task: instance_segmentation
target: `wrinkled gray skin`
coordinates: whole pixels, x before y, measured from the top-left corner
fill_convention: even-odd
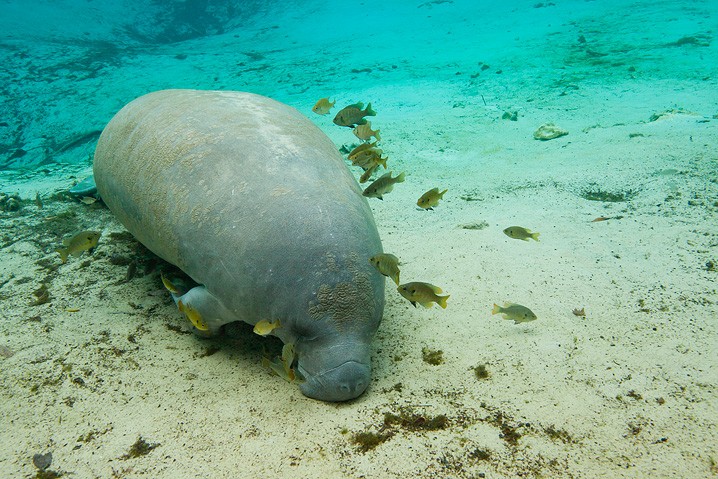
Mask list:
[[[382,317],[384,302],[384,279],[367,261],[382,250],[372,213],[357,184],[331,140],[297,110],[265,97],[242,92],[167,90],[145,95],[128,104],[110,121],[99,139],[94,160],[94,175],[99,194],[125,227],[145,246],[189,275],[199,285],[176,299],[198,310],[210,328],[205,334],[216,335],[224,324],[240,320],[254,325],[262,319],[281,321],[281,326],[272,332],[285,343],[295,343],[299,372],[306,379],[299,387],[306,396],[326,401],[342,401],[357,398],[366,388],[370,378],[370,343]]]

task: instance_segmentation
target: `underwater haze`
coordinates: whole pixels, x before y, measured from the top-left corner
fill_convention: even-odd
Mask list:
[[[247,1],[177,0],[0,0],[0,463],[0,477],[103,477],[540,478],[704,478],[718,475],[718,6],[715,0],[576,0],[491,2],[482,0]],[[333,404],[303,397],[296,383],[271,374],[262,358],[281,354],[281,341],[241,328],[221,338],[199,339],[163,285],[163,272],[182,273],[150,252],[125,229],[90,186],[84,189],[101,132],[121,107],[144,94],[165,89],[245,91],[267,96],[299,110],[331,139],[363,191],[388,172],[404,177],[381,194],[366,193],[385,251],[398,257],[401,282],[430,283],[450,297],[410,297],[387,278],[384,317],[372,345],[372,378],[367,390],[354,401]],[[358,145],[377,140],[374,169],[348,156]],[[374,110],[364,120],[334,120],[342,109],[359,103]]]

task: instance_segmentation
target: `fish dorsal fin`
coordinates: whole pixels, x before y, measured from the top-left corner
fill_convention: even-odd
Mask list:
[[[361,110],[362,110],[364,106],[363,102],[358,102],[354,104],[349,106],[349,107],[353,107],[358,109]]]

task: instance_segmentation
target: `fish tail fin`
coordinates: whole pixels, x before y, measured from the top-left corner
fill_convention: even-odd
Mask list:
[[[444,296],[440,296],[438,301],[437,302],[441,308],[446,309],[447,305],[447,301],[450,296],[451,295],[448,295]]]
[[[380,131],[378,128],[374,133],[374,135],[373,135],[376,139],[377,141],[381,140]]]
[[[449,190],[447,189],[446,189],[441,192],[440,192],[438,196],[440,197],[438,198],[443,198],[443,195]]]
[[[66,263],[68,256],[68,248],[59,248],[55,250],[55,251],[60,254],[61,260],[62,263]]]
[[[402,172],[395,179],[397,183],[400,182],[404,182],[405,180],[405,176],[406,176],[404,172]]]
[[[538,242],[539,241],[539,237],[540,233],[536,232],[531,234],[531,238]]]
[[[376,116],[376,112],[372,109],[371,104],[372,103],[368,103],[365,112],[366,116]]]
[[[380,157],[377,161],[378,164],[382,166],[383,166],[384,169],[387,169],[387,165],[386,160],[387,162],[388,157],[386,158],[382,158]]]
[[[494,315],[500,313],[501,309],[502,308],[498,305],[494,303],[493,306],[493,308],[491,314]]]

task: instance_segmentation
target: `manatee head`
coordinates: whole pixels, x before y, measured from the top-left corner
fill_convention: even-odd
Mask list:
[[[325,283],[318,288],[296,335],[297,369],[305,381],[299,386],[303,394],[312,398],[333,402],[351,400],[362,394],[369,384],[371,372],[370,352],[372,339],[380,323],[384,305],[384,278],[372,270],[366,270],[370,266],[367,260],[361,262],[362,269],[357,268],[359,261],[355,259],[347,269],[352,275],[331,285]]]
[[[345,337],[340,340],[333,335],[309,340],[302,340],[298,342],[298,362],[297,369],[304,381],[300,384],[300,391],[306,396],[323,401],[336,402],[351,400],[361,395],[367,387],[370,381],[371,372],[370,355],[370,338],[361,338]]]

